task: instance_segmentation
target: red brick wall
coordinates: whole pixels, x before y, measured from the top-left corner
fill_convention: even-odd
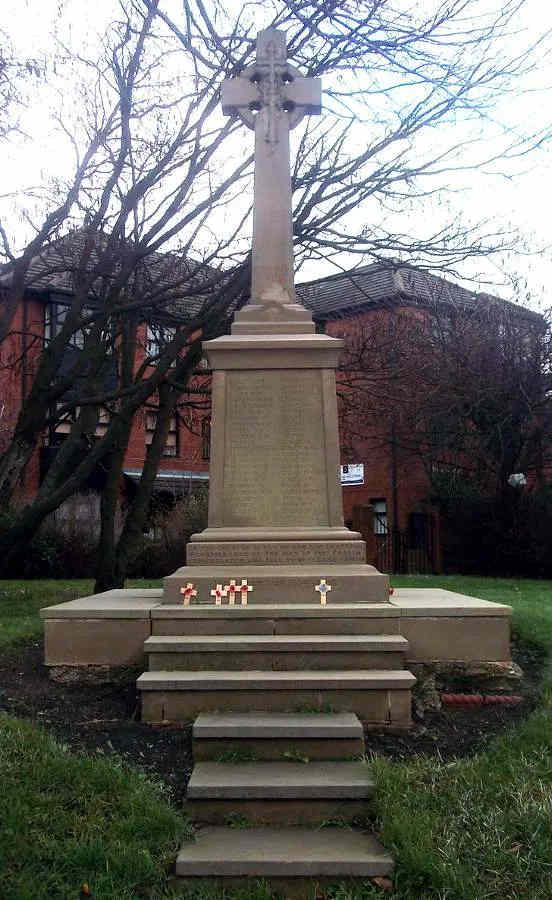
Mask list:
[[[395,486],[393,483],[393,466],[391,444],[391,418],[383,419],[380,425],[363,426],[360,410],[355,425],[355,437],[349,441],[341,434],[342,463],[362,463],[364,467],[364,486],[343,486],[344,515],[346,522],[353,519],[353,510],[356,505],[368,505],[373,499],[386,499],[389,527],[407,528],[410,513],[427,498],[428,480],[421,461],[411,456],[405,457],[404,451],[399,448],[396,452]],[[392,319],[396,323],[399,317],[403,335],[407,332],[408,320],[419,322],[423,315],[420,311],[405,307],[392,310],[382,309],[363,311],[354,316],[340,318],[326,322],[326,333],[352,341],[366,341],[370,347],[370,333],[381,336],[388,332]],[[389,350],[384,336],[380,344],[373,347],[375,353]],[[385,360],[375,360],[375,365],[381,365],[384,372]],[[394,521],[394,510],[396,506],[397,522]]]
[[[21,356],[23,321],[22,307],[18,310],[14,325],[14,335],[6,342],[2,352],[3,365],[0,370],[1,410],[0,422],[7,431],[13,427],[19,410],[25,379],[28,387],[40,348],[40,342],[32,343],[32,336],[43,337],[43,305],[40,299],[26,299],[27,332],[31,335],[27,340],[30,347],[26,366],[8,364]],[[342,463],[364,463],[364,484],[360,486],[344,486],[343,491],[345,521],[351,521],[355,505],[366,505],[376,498],[386,500],[389,524],[393,526],[393,491],[391,458],[386,433],[388,425],[382,425],[380,433],[369,436],[365,441],[356,439],[354,456],[342,454]],[[162,457],[161,469],[207,472],[210,463],[202,458],[201,420],[203,413],[191,414],[184,412],[179,421],[177,456]],[[427,481],[421,464],[411,460],[397,462],[395,493],[399,528],[407,527],[409,514],[427,495]],[[136,416],[125,458],[125,468],[142,469],[146,450],[146,418],[143,412]],[[389,313],[385,310],[360,313],[357,317],[329,322],[326,329],[329,334],[353,334],[366,322],[376,322],[384,326]],[[26,497],[32,497],[39,485],[39,452],[37,451],[28,468],[22,493]],[[184,415],[191,423],[191,428],[185,426]],[[145,344],[145,332],[141,336],[141,342]]]

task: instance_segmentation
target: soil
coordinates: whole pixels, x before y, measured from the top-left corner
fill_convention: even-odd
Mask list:
[[[0,657],[0,710],[38,722],[73,751],[106,756],[114,755],[164,781],[177,805],[182,800],[192,767],[191,744],[191,727],[151,726],[140,722],[139,700],[134,683],[112,685],[69,685],[52,682],[43,663],[43,642],[35,639],[21,644]],[[366,752],[376,752],[392,759],[404,760],[420,754],[436,756],[444,760],[472,755],[483,749],[493,736],[528,716],[536,705],[545,655],[540,648],[514,640],[511,655],[525,673],[519,692],[523,699],[518,706],[445,707],[439,712],[426,712],[423,719],[415,721],[411,730],[401,734],[369,731],[366,735]]]

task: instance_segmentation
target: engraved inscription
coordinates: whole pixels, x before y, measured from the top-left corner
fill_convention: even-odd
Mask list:
[[[249,564],[254,565],[302,564],[315,563],[331,564],[344,563],[365,563],[366,559],[365,543],[361,541],[339,542],[324,542],[301,543],[291,542],[272,542],[254,543],[250,542],[221,544],[203,543],[192,543],[187,545],[187,561],[189,565]]]
[[[320,370],[298,370],[234,371],[227,374],[225,450],[222,515],[225,526],[324,526],[329,524]]]

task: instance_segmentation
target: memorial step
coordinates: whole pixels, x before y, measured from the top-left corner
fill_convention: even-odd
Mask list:
[[[375,793],[368,766],[362,762],[340,762],[245,762],[239,763],[201,762],[195,765],[187,790],[186,812],[194,821],[220,825],[229,824],[237,820],[244,824],[283,824],[287,825],[318,824],[325,821],[348,821],[367,812],[366,801]]]
[[[182,599],[181,592],[189,583],[193,584],[199,604],[212,602],[212,591],[218,583],[222,587],[234,581],[238,587],[235,598],[235,605],[242,603],[239,587],[243,579],[247,585],[245,596],[246,602],[261,605],[272,605],[280,599],[288,604],[320,606],[321,592],[316,588],[323,581],[332,589],[327,591],[328,601],[335,605],[357,603],[386,603],[389,598],[389,578],[367,563],[325,563],[290,565],[245,565],[237,564],[219,565],[207,563],[200,565],[183,566],[163,579],[163,603],[176,604]],[[205,541],[205,551],[216,550],[216,542]],[[229,602],[226,591],[220,602]],[[217,527],[218,538],[223,537]],[[247,540],[244,534],[241,539]]]
[[[221,759],[244,755],[252,759],[271,760],[300,758],[315,759],[348,759],[361,756],[364,751],[364,739],[362,726],[357,716],[351,713],[321,714],[232,713],[213,714],[203,713],[195,720],[193,728],[193,756],[196,761]]]
[[[317,880],[337,881],[349,878],[367,878],[390,875],[393,868],[393,860],[372,835],[348,829],[329,827],[316,830],[298,827],[279,828],[265,827],[246,829],[223,827],[212,827],[199,830],[195,840],[183,845],[176,860],[176,875],[196,883],[195,879],[219,878],[232,884],[232,879],[243,888],[243,877],[267,879],[271,888],[277,890],[283,886],[286,897],[299,896],[302,888],[309,892],[302,895],[314,897]]]
[[[400,634],[383,635],[214,635],[201,637],[188,635],[170,636],[153,635],[145,641],[144,648],[148,657],[150,670],[271,670],[278,671],[303,669],[308,670],[327,670],[398,669],[402,668],[409,642]]]
[[[137,687],[142,696],[142,719],[147,722],[190,721],[201,712],[218,712],[222,710],[236,712],[256,711],[271,712],[355,712],[361,720],[374,725],[404,727],[410,725],[411,709],[410,689],[417,679],[407,670],[313,671],[245,671],[147,671],[137,679]]]
[[[400,610],[388,603],[344,604],[335,605],[293,604],[269,604],[257,605],[251,602],[246,606],[230,605],[196,604],[185,607],[182,603],[161,605],[151,610],[152,635],[219,635],[228,634],[245,635],[260,634],[273,635],[300,634],[311,635],[320,634],[335,635],[399,634]]]

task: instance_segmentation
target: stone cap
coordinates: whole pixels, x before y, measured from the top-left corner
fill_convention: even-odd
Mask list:
[[[193,724],[193,739],[232,738],[284,738],[307,739],[322,738],[341,739],[359,738],[363,736],[362,725],[356,714],[347,712],[329,714],[269,713],[201,713]]]
[[[162,602],[163,589],[116,589],[42,608],[40,612],[41,619],[68,618],[142,619],[150,617],[150,611],[156,606]]]
[[[320,334],[286,334],[239,334],[225,335],[215,339],[203,342],[203,349],[207,353],[212,370],[277,369],[327,368],[334,369],[338,366],[339,354],[344,345],[344,340]]]
[[[314,541],[330,542],[335,541],[356,541],[363,543],[360,533],[354,532],[343,526],[334,526],[314,527],[310,526],[289,528],[284,526],[265,528],[210,526],[202,531],[192,534],[190,542],[207,542],[232,543],[236,541],[258,543],[271,541],[278,542],[290,542],[302,544]]]
[[[409,690],[416,682],[415,676],[407,670],[390,670],[290,671],[242,671],[228,670],[208,671],[146,671],[137,680],[137,689],[147,691],[186,691],[283,690],[310,690],[314,689],[331,690]]]
[[[204,349],[208,351],[221,349],[236,350],[248,349],[267,350],[278,349],[303,350],[315,348],[326,349],[341,349],[345,343],[343,339],[323,334],[304,335],[286,334],[269,335],[250,334],[246,335],[226,335],[203,342]]]
[[[468,596],[443,589],[397,588],[390,598],[390,604],[397,609],[402,617],[425,617],[446,616],[450,617],[461,616],[511,616],[513,611],[510,606]]]

